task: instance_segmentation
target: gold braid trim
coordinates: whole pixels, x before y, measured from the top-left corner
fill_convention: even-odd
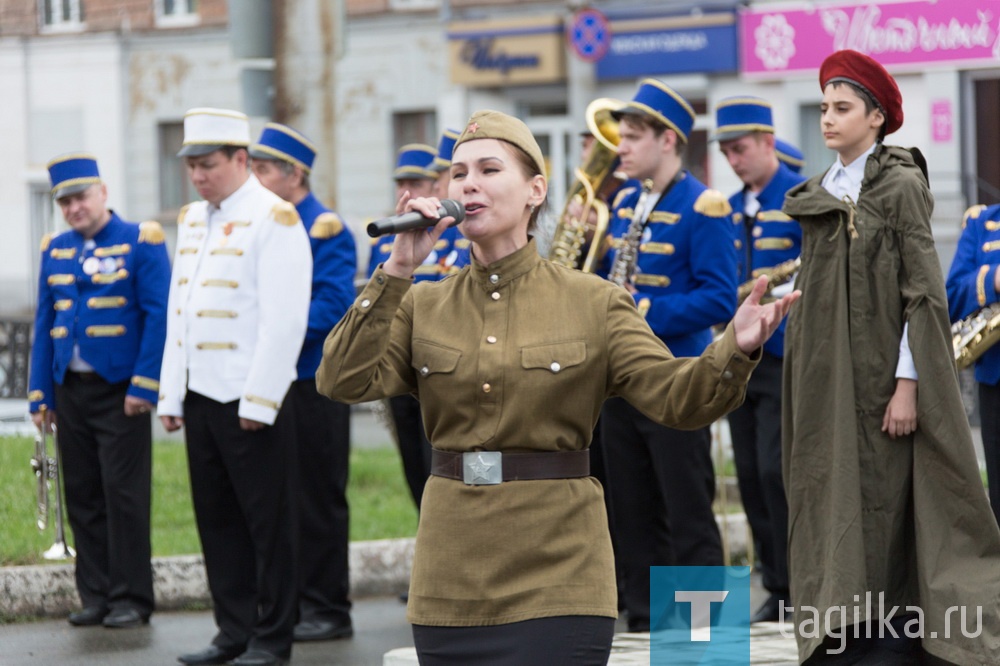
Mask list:
[[[325,212],[318,216],[315,220],[309,234],[310,237],[318,239],[327,239],[339,235],[343,229],[343,224],[341,220],[335,213],[329,212]]]
[[[138,240],[139,243],[146,243],[154,245],[164,244],[165,240],[165,235],[162,227],[157,221],[145,221],[140,224],[140,232]]]
[[[294,206],[288,202],[282,201],[275,204],[271,210],[271,216],[277,223],[286,226],[292,226],[299,222],[300,218]]]
[[[710,189],[705,191],[699,196],[694,205],[694,210],[703,215],[710,217],[725,217],[732,213],[732,209],[726,197],[719,191]]]

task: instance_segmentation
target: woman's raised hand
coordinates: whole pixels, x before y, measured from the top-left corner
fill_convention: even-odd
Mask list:
[[[430,254],[442,233],[450,226],[453,218],[448,216],[440,219],[434,227],[413,229],[396,234],[390,256],[383,266],[383,270],[391,276],[409,279]],[[397,202],[396,214],[415,211],[429,218],[437,218],[440,207],[440,199],[433,197],[410,199],[409,191],[404,191]]]

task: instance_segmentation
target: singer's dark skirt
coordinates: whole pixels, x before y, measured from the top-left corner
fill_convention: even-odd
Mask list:
[[[412,625],[414,641],[421,666],[545,666],[603,666],[608,663],[614,630],[615,619],[593,616],[562,616],[484,627],[443,627],[419,625]]]

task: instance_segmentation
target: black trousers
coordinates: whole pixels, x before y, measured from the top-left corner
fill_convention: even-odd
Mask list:
[[[788,510],[782,475],[781,448],[781,421],[782,359],[765,352],[748,385],[745,403],[728,416],[741,499],[753,534],[761,564],[763,586],[772,593],[788,598],[788,561],[787,556]]]
[[[711,566],[723,564],[721,538],[712,508],[715,491],[715,481],[710,449],[711,441],[709,428],[692,431],[680,431],[662,426],[650,420],[620,397],[606,401],[601,417],[602,435],[612,510],[615,518],[616,555],[620,561],[624,579],[624,605],[631,631],[646,631],[649,627],[650,603],[649,598],[650,566],[692,565]]]
[[[389,404],[396,432],[398,445],[406,480],[417,508],[419,509],[423,491],[430,473],[431,465],[431,445],[425,433],[419,401],[410,394],[389,398]]]
[[[990,501],[995,516],[1000,523],[1000,386],[979,383],[979,388],[981,431],[984,450]]]
[[[184,403],[188,458],[194,508],[219,632],[212,642],[223,649],[259,648],[287,658],[291,651],[297,596],[297,554],[295,546],[297,522],[293,492],[293,472],[296,461],[295,449],[280,435],[288,400],[274,426],[247,432],[239,427],[238,401],[222,403],[189,391]]]
[[[291,442],[282,441],[282,447],[298,447],[299,575],[298,620],[350,621],[350,613],[348,556],[349,552],[349,512],[346,492],[348,479],[350,446],[350,409],[348,405],[330,400],[317,392],[314,378],[293,382],[285,401],[287,406],[283,418],[288,419],[293,428],[283,428],[281,432],[293,435]]]
[[[603,666],[608,662],[614,631],[615,619],[595,616],[561,616],[483,627],[445,627],[413,625],[412,629],[419,662],[423,666],[586,666]]]
[[[151,456],[151,422],[149,414],[126,417],[124,407],[128,383],[109,384],[95,374],[67,372],[63,384],[55,386],[58,441],[66,496],[66,512],[77,552],[75,573],[78,592],[83,606],[102,606],[112,608],[133,608],[147,618],[154,608],[150,536]]]

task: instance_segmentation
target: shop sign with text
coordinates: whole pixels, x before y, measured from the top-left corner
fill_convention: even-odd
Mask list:
[[[508,84],[524,84],[557,82],[565,79],[565,54],[562,18],[554,16],[506,21],[461,22],[449,24],[448,34],[451,81],[456,84],[471,86],[494,86]]]

